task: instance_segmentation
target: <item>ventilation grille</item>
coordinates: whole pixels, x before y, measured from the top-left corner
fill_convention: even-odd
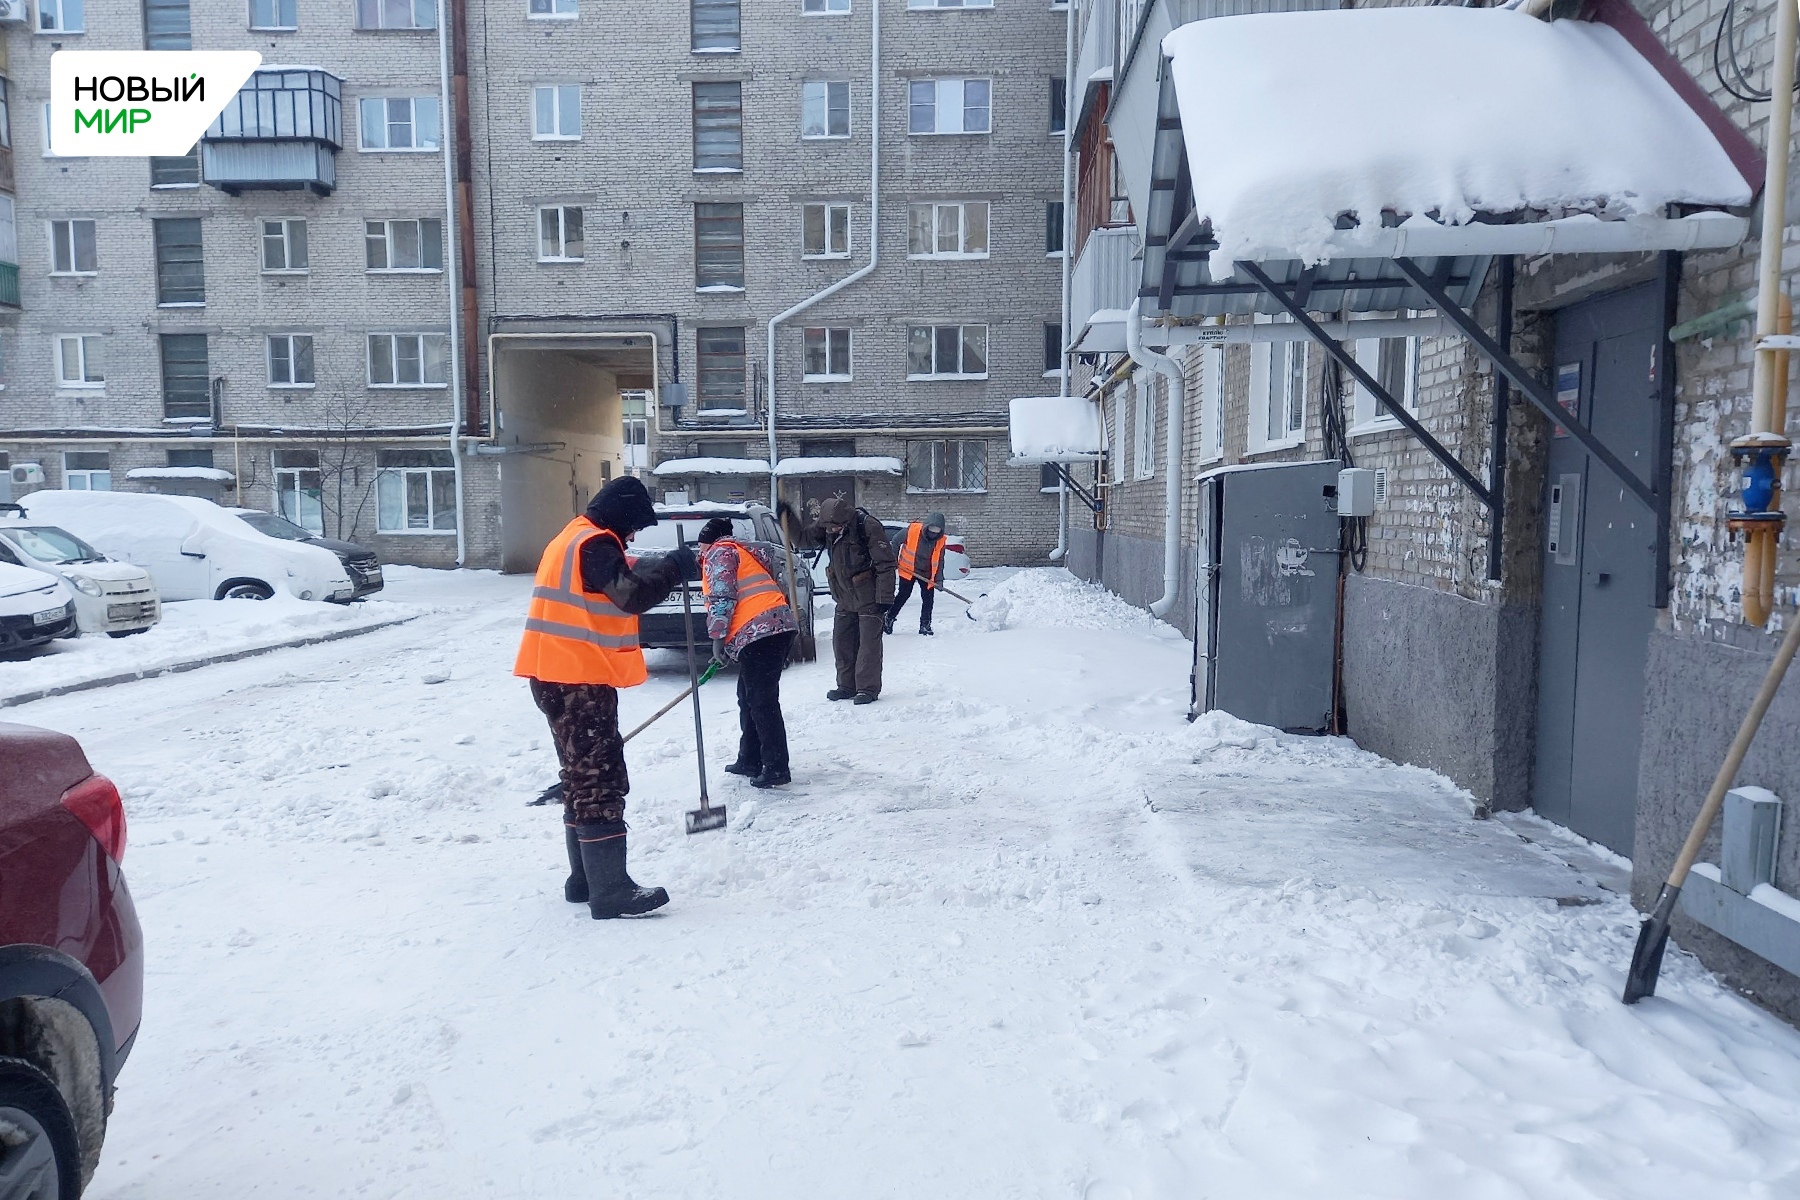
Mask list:
[[[1381,506],[1387,502],[1388,494],[1388,469],[1384,467],[1374,469],[1374,503]]]

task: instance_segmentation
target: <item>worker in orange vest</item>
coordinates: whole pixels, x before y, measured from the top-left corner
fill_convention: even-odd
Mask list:
[[[648,672],[638,640],[638,615],[661,601],[684,582],[700,577],[696,555],[685,546],[648,562],[634,557],[625,549],[640,529],[659,523],[651,498],[640,480],[628,476],[606,484],[585,509],[551,540],[540,561],[514,674],[528,678],[533,701],[548,719],[560,762],[570,874],[564,896],[572,903],[587,903],[595,920],[646,913],[669,902],[666,889],[639,887],[627,872],[627,829],[623,816],[629,783],[618,719],[618,689],[644,683]]]
[[[907,528],[898,557],[897,571],[900,584],[885,621],[885,632],[892,633],[898,616],[910,598],[916,582],[921,587],[921,613],[918,633],[932,636],[932,615],[936,590],[942,585],[946,519],[942,512],[931,512],[923,522],[913,522]]]
[[[737,759],[724,770],[750,778],[756,788],[782,787],[791,781],[787,737],[780,702],[780,677],[799,626],[794,611],[777,580],[779,565],[772,546],[735,538],[731,519],[720,517],[709,520],[699,533],[708,630],[716,662],[736,661],[739,671],[737,690],[741,733]]]

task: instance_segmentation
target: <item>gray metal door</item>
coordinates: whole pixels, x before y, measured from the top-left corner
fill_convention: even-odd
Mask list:
[[[1217,599],[1219,580],[1218,537],[1222,478],[1217,475],[1200,480],[1198,508],[1199,526],[1197,532],[1194,661],[1191,673],[1190,720],[1215,706],[1215,669],[1217,637]]]
[[[1540,814],[1625,855],[1632,853],[1648,636],[1655,620],[1656,529],[1654,516],[1570,436],[1552,436],[1548,468],[1534,805]],[[1656,284],[1591,299],[1557,313],[1555,381],[1559,401],[1577,413],[1604,443],[1645,482],[1652,482],[1658,424],[1657,347],[1660,341],[1661,302]]]

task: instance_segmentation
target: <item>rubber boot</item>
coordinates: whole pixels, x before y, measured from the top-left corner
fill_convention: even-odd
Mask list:
[[[566,841],[571,873],[565,883],[565,899],[571,903],[587,903],[589,898],[589,888],[582,858],[576,825],[565,823]]]
[[[723,767],[725,772],[737,775],[753,778],[763,772],[760,765],[749,764],[739,760]]]
[[[647,913],[668,903],[669,897],[664,888],[642,888],[627,873],[627,825],[622,821],[583,824],[577,827],[582,861],[589,891],[589,908],[594,920]]]

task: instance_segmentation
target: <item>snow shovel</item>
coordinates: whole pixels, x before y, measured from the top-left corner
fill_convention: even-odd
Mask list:
[[[1655,993],[1674,909],[1686,879],[1789,666],[1800,647],[1800,617],[1794,617],[1759,690],[1736,735],[1653,908],[1642,924],[1622,998],[1628,1006]]]
[[[710,662],[701,673],[697,685],[691,685],[622,737],[621,743],[627,743],[687,698],[696,686],[704,685],[719,671],[718,662]],[[561,801],[564,785],[559,781],[547,788],[535,799],[528,802],[528,806],[546,805],[553,800]]]
[[[965,616],[972,621],[977,621],[972,612],[973,602],[947,587],[940,585],[937,590],[941,591],[966,605]]]
[[[704,753],[702,713],[698,693],[701,680],[697,666],[692,623],[691,592],[684,580],[682,590],[687,661],[694,717],[701,808],[686,812],[686,830],[689,835],[724,828],[728,821],[725,806],[714,807],[710,804],[707,786],[707,773]],[[683,527],[677,524],[678,545],[686,545]]]

